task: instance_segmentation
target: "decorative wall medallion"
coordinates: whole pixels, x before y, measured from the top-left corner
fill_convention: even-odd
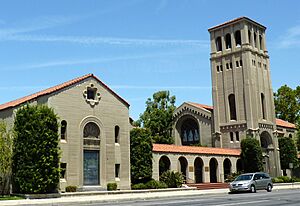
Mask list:
[[[92,106],[94,106],[99,103],[99,102],[101,98],[101,94],[99,93],[97,88],[95,87],[93,83],[90,83],[83,92],[83,95],[87,103],[88,103]]]

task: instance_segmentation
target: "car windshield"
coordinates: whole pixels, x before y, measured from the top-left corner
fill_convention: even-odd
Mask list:
[[[250,174],[246,175],[241,175],[236,178],[235,181],[240,181],[251,180],[253,175],[254,174]]]

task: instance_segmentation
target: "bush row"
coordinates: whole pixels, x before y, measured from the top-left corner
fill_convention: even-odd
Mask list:
[[[132,190],[148,189],[161,189],[169,187],[163,182],[158,181],[154,180],[151,180],[146,183],[140,183],[132,185]]]
[[[300,182],[300,178],[292,177],[293,178],[286,176],[281,176],[273,178],[272,179],[273,183],[287,183],[296,182]]]

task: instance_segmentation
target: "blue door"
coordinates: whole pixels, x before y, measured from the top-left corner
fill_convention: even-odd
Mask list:
[[[84,163],[83,161],[84,167],[84,185],[98,185],[100,184],[99,179],[99,151],[91,150],[84,150]]]

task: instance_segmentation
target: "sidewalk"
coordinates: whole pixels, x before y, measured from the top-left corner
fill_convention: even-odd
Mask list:
[[[152,198],[172,197],[200,195],[211,194],[224,194],[228,193],[229,189],[218,189],[204,190],[186,189],[182,189],[176,190],[173,189],[169,190],[164,190],[156,191],[152,190],[134,191],[124,191],[102,192],[96,192],[92,195],[85,193],[65,193],[61,198],[43,199],[36,199],[28,200],[30,199],[0,201],[0,205],[8,205],[6,206],[13,205],[58,205],[62,204],[67,205],[74,205],[77,203],[99,203],[115,201],[130,200],[148,199]],[[273,190],[288,189],[300,189],[300,183],[288,184],[275,184]]]

